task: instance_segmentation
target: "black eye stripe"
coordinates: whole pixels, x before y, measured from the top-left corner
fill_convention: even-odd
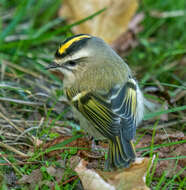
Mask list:
[[[77,64],[75,60],[69,60],[71,61],[67,61],[65,64],[65,65],[70,66],[76,66],[76,64]]]

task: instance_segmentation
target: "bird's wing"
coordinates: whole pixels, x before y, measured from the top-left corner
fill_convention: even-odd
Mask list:
[[[136,88],[137,88],[135,80],[129,79],[127,83],[121,87],[116,87],[111,89],[107,95],[103,95],[97,92],[93,92],[85,91],[79,92],[73,89],[66,89],[66,93],[68,98],[73,104],[82,114],[85,118],[89,120],[93,125],[101,134],[107,138],[112,139],[118,136],[122,135],[121,139],[122,138],[129,141],[133,139],[135,135],[136,127],[136,122],[135,117],[136,113],[137,99]]]

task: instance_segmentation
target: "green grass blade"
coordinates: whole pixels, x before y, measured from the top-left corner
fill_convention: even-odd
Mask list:
[[[160,115],[174,112],[186,110],[186,106],[179,106],[181,107],[171,108],[173,109],[164,110],[152,113],[145,114],[144,119],[144,120],[148,120],[152,118]]]
[[[0,44],[5,38],[5,37],[13,31],[17,25],[21,20],[27,9],[26,8],[29,1],[24,0],[20,5],[17,10],[13,18],[13,19],[8,26],[4,29],[0,35]]]
[[[29,161],[32,161],[40,157],[45,154],[55,150],[59,150],[61,149],[68,148],[70,147],[66,147],[64,146],[72,142],[73,141],[77,140],[77,139],[82,137],[83,135],[84,134],[80,134],[73,136],[70,138],[66,140],[65,140],[62,142],[56,145],[50,147],[44,151],[37,153],[38,154],[29,159]]]
[[[167,187],[180,175],[186,170],[186,167],[185,167],[181,169],[177,174],[173,176],[173,178],[166,183],[162,189],[163,190],[167,190]]]
[[[179,141],[167,143],[162,144],[158,145],[154,145],[153,150],[155,150],[162,147],[173,146],[174,145],[186,143],[186,140],[182,140],[180,141]],[[144,148],[139,148],[135,151],[144,151],[149,150],[152,148],[150,147],[142,147]]]
[[[49,22],[45,25],[40,28],[31,38],[38,38],[44,33],[56,25],[60,24],[63,20],[59,18],[56,19]]]
[[[146,178],[147,182],[146,180],[147,186],[151,186],[150,185],[152,182],[154,174],[155,174],[156,168],[158,161],[159,155],[157,154],[155,158],[151,169],[148,170]]]
[[[162,184],[166,181],[166,177],[167,173],[168,172],[164,171],[163,174],[160,179],[157,185],[156,186],[155,190],[157,190],[162,189],[160,188]]]
[[[178,156],[174,157],[171,157],[158,159],[161,160],[173,160],[182,159],[186,159],[186,156]]]

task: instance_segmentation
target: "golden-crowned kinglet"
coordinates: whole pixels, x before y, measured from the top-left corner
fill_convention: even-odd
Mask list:
[[[111,168],[117,168],[128,167],[130,163],[135,160],[135,151],[133,141],[138,123],[142,120],[144,107],[143,96],[138,86],[137,82],[133,77],[128,65],[122,60],[120,56],[115,53],[112,48],[108,45],[100,38],[85,34],[81,34],[69,38],[62,43],[55,54],[55,60],[49,67],[49,69],[56,69],[64,75],[64,90],[68,100],[75,109],[75,111],[78,115],[80,122],[80,126],[88,133],[96,138],[104,137],[104,138],[108,139],[109,147],[108,159],[106,164],[108,169]]]

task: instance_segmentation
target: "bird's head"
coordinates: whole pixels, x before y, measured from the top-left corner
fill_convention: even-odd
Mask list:
[[[55,58],[53,64],[49,65],[48,69],[60,72],[64,75],[64,81],[65,85],[72,84],[79,80],[87,81],[87,80],[93,83],[97,80],[100,84],[103,77],[108,77],[112,78],[113,75],[117,75],[116,80],[123,69],[122,67],[126,67],[126,64],[123,64],[123,60],[101,39],[87,34],[80,34],[69,38],[64,41],[57,50],[55,54]],[[117,72],[114,74],[115,70]],[[117,69],[115,69],[118,68],[118,72]]]

